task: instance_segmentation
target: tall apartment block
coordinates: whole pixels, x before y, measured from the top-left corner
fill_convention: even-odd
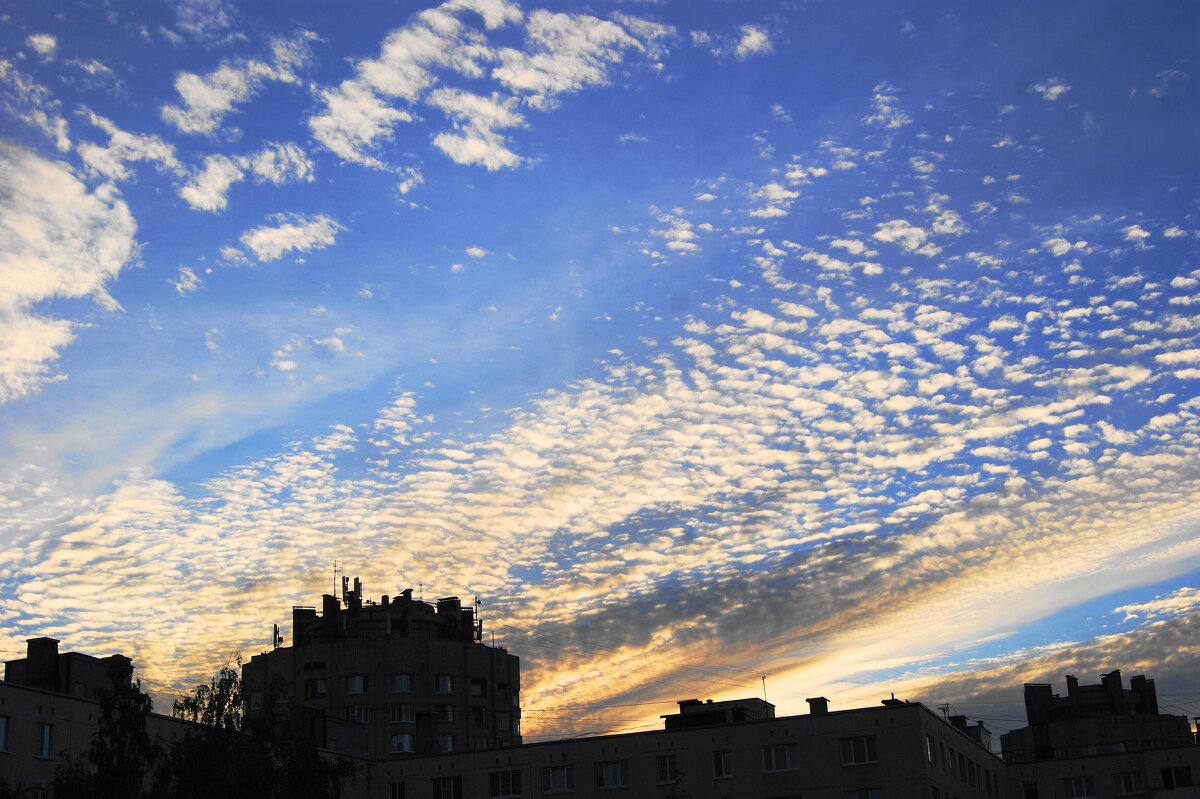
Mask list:
[[[481,625],[475,608],[463,607],[458,597],[445,597],[432,603],[413,598],[411,588],[376,601],[363,599],[361,581],[343,578],[342,599],[324,594],[320,611],[314,607],[293,607],[292,644],[255,656],[242,668],[247,717],[267,717],[323,747],[352,755],[391,755],[463,752],[520,745],[520,660],[503,649],[483,643]]]

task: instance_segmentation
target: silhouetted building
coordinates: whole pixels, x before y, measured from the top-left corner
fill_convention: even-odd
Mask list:
[[[314,607],[293,607],[292,645],[258,655],[242,667],[248,716],[270,714],[281,723],[328,749],[355,755],[402,755],[479,750],[520,744],[520,660],[505,649],[484,644],[477,613],[454,597],[441,598],[434,604],[412,598],[412,589],[376,602],[363,599],[361,584],[355,577],[352,590],[344,577],[342,600],[325,594],[320,612]]]
[[[0,682],[0,778],[10,786],[26,789],[29,799],[45,798],[57,767],[68,759],[79,757],[87,750],[98,727],[100,706],[96,700],[98,691],[112,691],[113,680],[130,682],[133,671],[131,659],[118,654],[100,658],[74,652],[58,652],[58,640],[44,637],[27,640],[27,657],[5,662],[4,680]],[[160,741],[182,734],[189,724],[180,720],[152,713],[147,719],[147,730]]]
[[[810,714],[776,718],[773,705],[757,699],[718,702],[680,701],[680,713],[664,716],[666,729],[528,744],[510,749],[376,761],[373,765],[369,799],[410,799],[414,797],[511,799],[562,796],[572,799],[683,797],[698,799],[999,799],[1006,796],[1005,764],[962,725],[952,724],[920,704],[891,699],[878,706],[830,712],[825,698],[809,699]]]
[[[1000,736],[1014,794],[1022,799],[1047,799],[1051,797],[1128,797],[1168,795],[1172,797],[1200,796],[1200,789],[1192,787],[1200,773],[1200,751],[1186,716],[1159,713],[1154,681],[1135,675],[1125,689],[1119,669],[1102,675],[1099,685],[1080,685],[1075,677],[1067,676],[1067,696],[1054,695],[1050,684],[1026,684],[1024,693],[1028,726]]]

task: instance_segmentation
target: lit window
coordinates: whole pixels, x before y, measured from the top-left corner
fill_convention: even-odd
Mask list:
[[[410,753],[413,751],[412,746],[412,735],[407,733],[391,734],[390,744],[392,753]]]
[[[392,673],[391,690],[394,693],[407,693],[412,691],[412,686],[411,675],[407,673]]]
[[[595,787],[600,789],[607,788],[623,787],[628,785],[628,760],[614,760],[594,763],[594,771]]]
[[[489,799],[510,799],[521,796],[522,789],[521,782],[521,772],[517,770],[495,772],[489,773]]]
[[[846,738],[840,740],[842,765],[853,765],[877,762],[876,743],[875,735]]]
[[[791,743],[762,747],[764,772],[771,772],[791,770],[796,769],[798,765],[798,753],[797,744]]]
[[[541,768],[542,786],[543,793],[574,791],[573,766],[564,765]]]
[[[440,674],[436,676],[435,692],[441,694],[448,694],[453,693],[453,679],[452,675]]]
[[[659,784],[667,784],[676,782],[678,779],[678,774],[676,764],[676,758],[674,754],[656,756],[656,764],[657,780]]]
[[[728,778],[733,776],[731,750],[717,750],[712,752],[713,778]]]
[[[367,692],[367,677],[363,675],[350,675],[345,678],[346,690],[346,694],[350,695],[357,694],[363,694]]]

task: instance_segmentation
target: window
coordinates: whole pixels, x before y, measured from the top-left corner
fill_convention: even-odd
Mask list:
[[[874,735],[840,739],[842,765],[853,765],[877,762],[876,739]]]
[[[389,790],[389,799],[405,799],[405,791],[403,782],[391,782],[388,784]]]
[[[463,795],[462,790],[462,780],[461,776],[454,776],[450,777],[436,777],[432,779],[433,791],[433,799],[462,799]]]
[[[1024,783],[1022,787],[1022,799],[1039,799],[1038,786],[1036,782],[1031,783]]]
[[[393,753],[412,753],[412,735],[407,733],[401,733],[397,734],[392,734],[390,740],[390,751]]]
[[[1189,766],[1162,768],[1163,787],[1166,789],[1172,789],[1186,787],[1191,787],[1193,784]]]
[[[366,693],[368,681],[366,675],[350,675],[345,678],[345,692],[349,695]]]
[[[678,774],[676,764],[676,758],[674,754],[660,755],[656,757],[656,764],[657,782],[661,784],[675,783],[678,779]]]
[[[611,788],[628,786],[628,764],[627,760],[600,761],[594,764],[595,788]]]
[[[453,679],[452,675],[442,674],[436,675],[435,686],[435,693],[444,694],[448,694],[453,693]]]
[[[446,753],[456,751],[455,746],[455,736],[452,734],[442,734],[438,736],[439,751]]]
[[[881,788],[861,788],[848,790],[843,792],[843,799],[882,799],[883,793]]]
[[[1113,786],[1113,790],[1116,795],[1139,793],[1145,790],[1143,776],[1141,772],[1125,772],[1112,774]]]
[[[435,706],[436,717],[439,722],[454,722],[454,709],[452,705],[446,704],[440,704]]]
[[[487,697],[487,682],[485,678],[472,678],[470,682],[470,692],[472,696],[481,697]]]
[[[522,791],[521,780],[521,772],[516,770],[489,773],[489,799],[509,799],[520,796]]]
[[[717,750],[712,752],[713,777],[717,779],[724,778],[729,778],[733,776],[731,754],[731,750]]]
[[[8,727],[9,719],[5,716],[0,716],[0,752],[8,751]]]
[[[487,712],[485,707],[473,706],[471,709],[471,724],[478,726],[487,726]]]
[[[798,756],[797,743],[788,743],[763,747],[763,772],[773,772],[797,769],[798,764]]]
[[[52,725],[43,723],[39,725],[38,750],[38,757],[47,758],[51,757]]]
[[[1063,778],[1064,790],[1064,796],[1068,799],[1091,799],[1095,796],[1094,781],[1092,776],[1088,775]]]
[[[470,739],[471,750],[480,750],[490,748],[490,739],[486,736],[472,736]]]
[[[321,677],[316,679],[310,679],[305,681],[305,695],[307,699],[322,698],[326,696],[326,680]]]
[[[393,704],[391,707],[391,723],[415,723],[415,709],[413,705],[409,704]]]
[[[936,765],[937,761],[935,742],[933,736],[927,734],[925,737],[926,745],[926,756],[929,763]]]
[[[391,679],[391,692],[396,693],[407,693],[412,691],[411,675],[407,673],[393,673]]]
[[[573,766],[564,765],[560,766],[543,767],[541,770],[542,786],[543,793],[574,791]]]
[[[263,695],[261,691],[254,691],[250,693],[250,701],[249,705],[251,710],[259,710],[262,708],[263,700]]]
[[[349,721],[353,723],[366,724],[369,722],[369,708],[361,705],[350,705],[347,710],[347,717]]]

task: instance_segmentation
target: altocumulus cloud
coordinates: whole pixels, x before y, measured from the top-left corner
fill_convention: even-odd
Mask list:
[[[315,249],[323,249],[335,243],[337,233],[343,229],[337,222],[324,215],[307,216],[301,215],[275,215],[272,219],[276,224],[272,226],[261,226],[248,230],[241,235],[240,240],[255,256],[261,263],[276,260],[288,252],[305,252]]]

